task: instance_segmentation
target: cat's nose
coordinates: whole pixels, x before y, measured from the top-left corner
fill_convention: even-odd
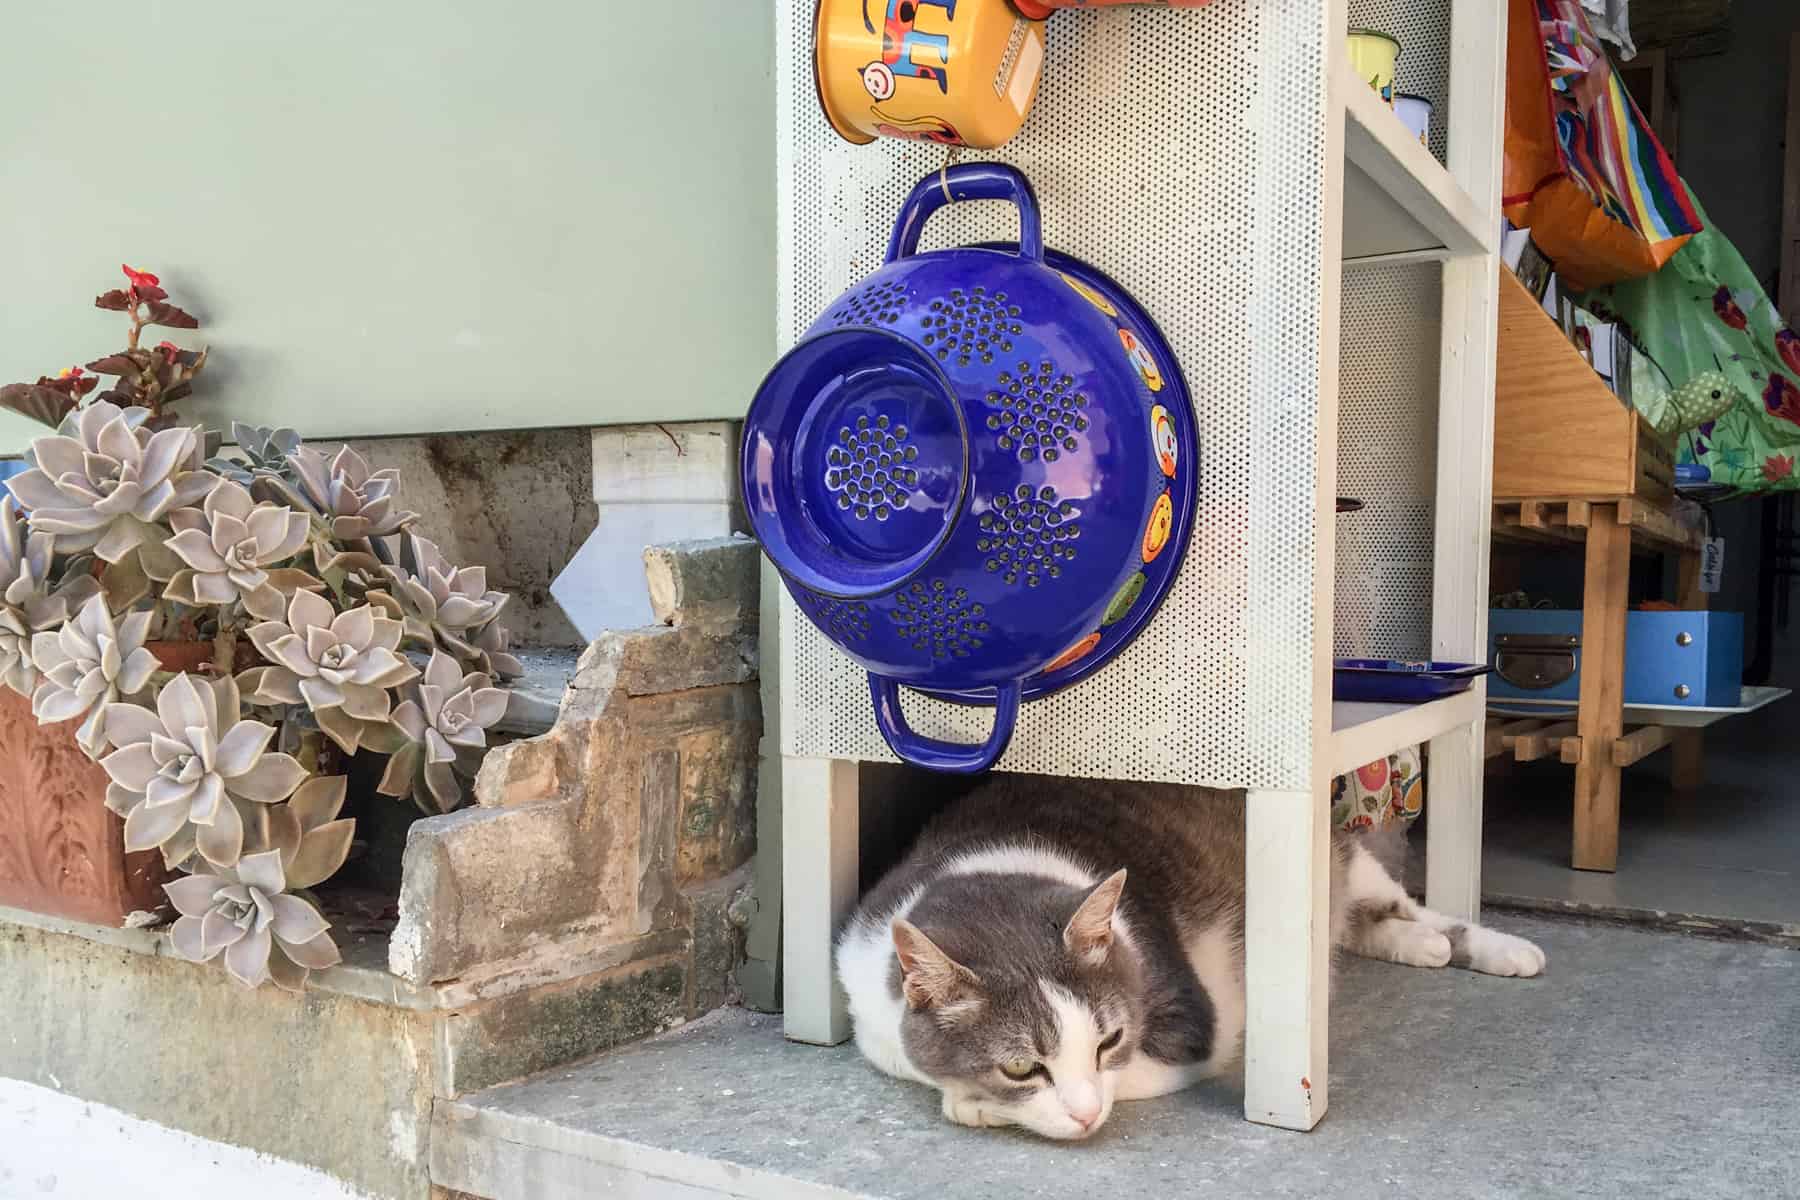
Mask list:
[[[1102,1099],[1098,1089],[1091,1086],[1082,1086],[1064,1094],[1065,1111],[1085,1130],[1091,1130],[1099,1118],[1103,1107]]]

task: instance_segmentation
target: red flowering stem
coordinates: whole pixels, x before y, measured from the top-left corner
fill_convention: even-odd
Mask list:
[[[139,348],[140,337],[143,326],[142,317],[143,304],[138,297],[135,287],[128,290],[128,297],[131,303],[128,312],[128,350],[135,350]]]

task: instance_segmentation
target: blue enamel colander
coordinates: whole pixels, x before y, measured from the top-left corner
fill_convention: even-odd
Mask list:
[[[1114,281],[1084,263],[1044,248],[1035,194],[1018,170],[992,163],[960,165],[921,181],[904,203],[882,267],[833,303],[765,378],[747,413],[741,460],[742,489],[751,525],[800,608],[832,641],[868,671],[877,724],[896,756],[922,767],[959,772],[985,771],[1007,747],[1021,703],[1074,683],[1104,666],[1145,626],[1175,578],[1192,522],[1198,454],[1189,395],[1173,353],[1143,310]],[[1009,199],[1019,211],[1020,242],[917,252],[925,220],[951,200]],[[909,728],[898,698],[901,685],[952,701],[994,706],[993,733],[980,745],[925,738]]]

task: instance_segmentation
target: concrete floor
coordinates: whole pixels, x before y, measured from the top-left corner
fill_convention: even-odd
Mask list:
[[[1053,1144],[1011,1131],[972,1131],[944,1123],[932,1092],[880,1076],[847,1047],[826,1050],[784,1043],[778,1019],[731,1011],[576,1067],[439,1105],[433,1141],[434,1182],[501,1200],[588,1194],[804,1200],[809,1197],[954,1198],[1231,1196],[1364,1198],[1557,1196],[1694,1197],[1800,1194],[1787,1096],[1800,1055],[1800,952],[1564,918],[1498,916],[1495,925],[1538,940],[1550,956],[1547,976],[1525,982],[1345,960],[1333,1003],[1332,1109],[1319,1130],[1304,1136],[1244,1123],[1239,1086],[1221,1084],[1119,1109],[1102,1133],[1086,1144]]]
[[[1483,891],[1490,902],[1537,907],[1573,907],[1670,923],[1708,923],[1800,942],[1800,741],[1791,734],[1800,699],[1795,696],[1741,720],[1721,722],[1708,731],[1707,787],[1691,795],[1676,794],[1668,785],[1668,754],[1661,753],[1623,773],[1619,867],[1614,874],[1573,871],[1569,866],[1573,769],[1551,761],[1517,765],[1488,777],[1485,809]]]

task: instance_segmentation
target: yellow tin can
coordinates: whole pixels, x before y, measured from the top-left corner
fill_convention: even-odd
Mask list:
[[[1394,100],[1394,83],[1398,57],[1401,52],[1401,44],[1394,37],[1381,31],[1357,28],[1348,31],[1348,53],[1352,72],[1359,78],[1364,80],[1392,107]]]
[[[853,143],[866,144],[881,136],[979,148],[997,148],[1020,129],[1034,100],[1045,57],[1044,22],[1024,18],[1005,0],[819,0],[815,26],[814,69],[821,107],[837,133]]]

